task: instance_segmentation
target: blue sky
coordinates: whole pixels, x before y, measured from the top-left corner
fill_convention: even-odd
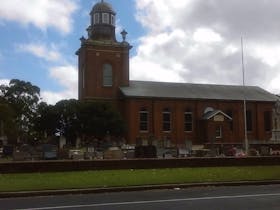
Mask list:
[[[244,37],[244,44],[246,79],[246,85],[256,85],[274,93],[280,94],[280,38],[279,18],[280,2],[276,0],[265,1],[259,0],[242,0],[214,0],[210,1],[200,0],[104,0],[111,4],[117,13],[117,36],[120,41],[119,32],[124,28],[128,33],[128,40],[133,47],[130,57],[130,79],[177,82],[208,83],[238,85],[242,84],[241,64],[240,37]],[[53,104],[59,100],[70,98],[77,98],[77,57],[75,53],[80,45],[79,37],[87,36],[85,30],[90,22],[89,12],[97,0],[6,0],[0,2],[0,82],[5,84],[13,78],[29,81],[41,88],[41,93],[43,100]]]
[[[77,64],[77,57],[75,53],[78,49],[80,45],[79,39],[82,35],[86,36],[86,28],[88,27],[90,19],[89,14],[93,5],[98,1],[86,0],[76,0],[66,1],[57,4],[58,0],[36,0],[32,2],[32,0],[23,0],[18,3],[28,10],[22,14],[15,14],[13,18],[0,14],[0,32],[1,36],[0,43],[0,80],[7,80],[15,78],[31,82],[41,88],[41,91],[58,92],[65,88],[64,84],[60,82],[52,76],[50,69],[61,68],[76,68]],[[117,32],[124,28],[130,32],[128,36],[132,41],[132,45],[137,45],[137,38],[143,33],[142,28],[139,24],[132,16],[135,11],[135,7],[132,0],[122,0],[122,4],[117,4],[117,1],[108,1],[118,13],[117,20]],[[38,23],[33,20],[45,12],[45,15],[51,16],[52,10],[45,11],[44,5],[39,5],[31,6],[32,3],[38,1],[45,1],[45,4],[51,5],[58,14],[64,16],[69,22],[65,28],[60,26],[64,24],[55,25],[51,17]],[[6,5],[2,5],[2,10],[10,10],[9,12],[21,13],[16,9],[12,7],[18,7],[17,1],[12,0],[13,3]],[[72,3],[68,7],[62,11],[54,7],[64,6],[65,2]],[[76,97],[76,93],[72,93],[65,97]],[[35,9],[37,9],[39,14],[35,14]],[[135,54],[135,47],[131,54]],[[72,78],[73,82],[77,80]],[[30,5],[32,8],[28,8]]]

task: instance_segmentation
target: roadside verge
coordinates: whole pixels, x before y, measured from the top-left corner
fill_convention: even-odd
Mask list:
[[[276,185],[280,184],[280,180],[269,180],[265,181],[249,181],[227,182],[212,182],[198,183],[178,184],[174,184],[152,185],[137,186],[119,187],[108,187],[98,188],[78,189],[56,190],[31,191],[11,192],[0,192],[0,198],[24,197],[43,196],[57,195],[78,194],[86,194],[105,193],[120,192],[141,191],[154,190],[171,189],[178,190],[186,188],[202,187],[206,187],[213,186],[211,187],[226,186],[233,186],[266,185]]]

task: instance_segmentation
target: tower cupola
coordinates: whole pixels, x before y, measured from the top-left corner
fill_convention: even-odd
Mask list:
[[[91,24],[87,30],[88,30],[88,37],[94,40],[107,40],[115,42],[116,41],[115,32],[115,20],[116,12],[115,12],[110,4],[101,0],[102,1],[94,5],[90,14],[91,16]]]

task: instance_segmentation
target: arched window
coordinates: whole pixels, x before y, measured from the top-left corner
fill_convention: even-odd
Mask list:
[[[162,127],[163,131],[167,132],[171,131],[171,112],[169,108],[165,108],[164,110],[163,108],[162,117],[163,119],[162,124],[163,122]]]
[[[272,115],[270,111],[265,111],[264,114],[264,128],[266,132],[270,132],[272,127]]]
[[[142,108],[141,110],[140,108],[139,115],[139,130],[142,132],[147,132],[148,130],[148,129],[149,113],[147,109],[146,108]]]
[[[247,131],[249,131],[249,132],[253,130],[253,120],[252,111],[250,110],[246,110],[246,119]]]
[[[193,117],[192,110],[190,109],[186,109],[184,115],[184,131],[187,132],[192,132],[193,128]]]
[[[111,25],[115,26],[115,16],[113,15],[111,15]]]
[[[103,86],[107,86],[108,87],[113,86],[113,76],[112,67],[111,65],[106,63],[106,64],[103,65]]]
[[[94,23],[95,24],[99,24],[100,23],[99,18],[99,13],[95,13],[94,16],[93,24]]]

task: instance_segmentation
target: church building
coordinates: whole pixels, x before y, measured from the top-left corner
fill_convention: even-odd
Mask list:
[[[132,47],[126,40],[127,31],[121,31],[122,41],[116,41],[115,30],[116,13],[109,3],[102,1],[94,5],[90,14],[90,25],[87,29],[88,38],[81,37],[81,48],[77,51],[79,74],[79,100],[85,100],[106,101],[112,103],[121,113],[127,125],[127,133],[125,137],[128,144],[136,144],[138,139],[152,139],[178,146],[188,144],[196,145],[217,144],[244,144],[245,129],[250,144],[263,144],[271,141],[274,123],[272,117],[275,104],[278,98],[260,87],[252,86],[214,85],[208,84],[173,83],[144,81],[133,81],[129,79],[129,52]],[[246,102],[246,116],[244,112],[244,98]]]

